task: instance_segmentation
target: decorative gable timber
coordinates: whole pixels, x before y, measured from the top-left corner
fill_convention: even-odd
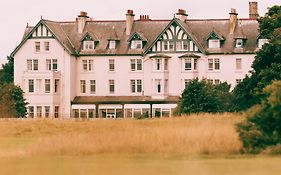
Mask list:
[[[32,38],[53,38],[52,32],[50,32],[48,28],[42,23],[41,23],[35,27],[31,36],[29,37]]]
[[[98,41],[97,37],[93,34],[88,32],[87,31],[83,37],[82,37],[80,41],[82,42],[85,41],[90,41],[88,40],[93,41],[99,42]]]
[[[77,55],[77,53],[76,53],[73,45],[70,41],[69,44],[71,45],[70,47],[66,45],[66,43],[60,38],[62,37],[58,37],[53,30],[49,27],[45,21],[46,20],[41,19],[37,24],[37,25],[30,30],[24,37],[21,42],[14,50],[14,51],[9,55],[13,57],[18,51],[26,42],[28,39],[32,38],[33,34],[38,27],[42,25],[43,26],[51,33],[49,35],[53,36],[51,37],[46,37],[48,38],[52,38],[56,39],[65,50],[71,55]],[[40,37],[43,38],[47,38],[45,37]]]
[[[147,49],[144,53],[145,54],[146,54],[150,52],[163,52],[168,51],[164,49],[163,48],[163,41],[173,41],[174,49],[172,50],[168,50],[170,52],[177,52],[177,51],[181,52],[185,51],[190,52],[198,52],[205,53],[204,49],[203,48],[196,39],[194,35],[192,33],[188,28],[185,23],[182,22],[175,18],[165,27],[165,28],[152,43]],[[177,50],[177,41],[182,41],[186,42],[189,48],[185,50],[186,49],[183,49]]]
[[[211,31],[210,33],[206,38],[206,40],[213,39],[225,40],[223,36],[219,34],[213,29],[212,33]]]

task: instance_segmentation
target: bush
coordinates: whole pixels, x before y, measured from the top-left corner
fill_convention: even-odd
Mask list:
[[[281,143],[281,85],[281,81],[274,81],[271,85],[267,86],[263,91],[266,97],[261,104],[255,106],[247,113],[247,117],[246,121],[242,122],[243,123],[238,124],[237,129],[240,139],[243,143],[244,151],[248,153],[258,153],[270,146],[274,146]]]
[[[231,95],[229,92],[230,87],[227,83],[223,83],[218,85],[214,85],[209,83],[205,80],[200,81],[197,79],[193,79],[188,86],[183,92],[179,102],[177,112],[178,110],[178,114],[188,114],[192,113],[209,112],[209,113],[214,112],[224,112],[228,110],[231,103],[230,104]]]

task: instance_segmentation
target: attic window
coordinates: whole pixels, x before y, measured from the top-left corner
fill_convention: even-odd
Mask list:
[[[94,48],[94,41],[83,41],[83,50],[93,50]]]
[[[218,39],[209,39],[208,42],[208,47],[211,48],[220,48],[220,40]]]
[[[143,45],[141,40],[132,40],[131,43],[131,49],[142,49]]]
[[[109,43],[109,49],[115,49],[116,47],[116,41],[114,40],[110,40]]]
[[[243,46],[243,39],[236,39],[236,43],[235,47],[238,48],[242,48]]]

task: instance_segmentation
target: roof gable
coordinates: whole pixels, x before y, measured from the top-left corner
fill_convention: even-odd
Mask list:
[[[53,38],[57,40],[62,46],[64,48],[68,51],[69,54],[73,54],[73,51],[72,51],[62,43],[62,40],[55,35],[55,34],[51,29],[42,18],[37,24],[37,25],[30,30],[24,37],[21,42],[15,49],[11,54],[11,56],[14,56],[18,51],[25,43],[28,39],[33,38]]]
[[[224,39],[224,37],[216,32],[215,32],[213,28],[213,31],[207,36],[206,40],[213,39],[225,40]]]
[[[128,40],[128,42],[131,42],[133,40],[138,40],[147,41],[147,40],[143,34],[138,32],[134,32]]]
[[[98,41],[97,37],[94,37],[96,36],[91,33],[87,32],[86,32],[84,36],[82,37],[81,42],[84,41]]]
[[[177,19],[175,18],[170,21],[170,22],[158,36],[152,43],[145,52],[145,54],[151,51],[153,52],[155,51],[162,51],[162,45],[158,43],[164,40],[171,41],[179,41],[188,40],[191,42],[188,44],[192,45],[191,44],[193,45],[192,48],[195,48],[190,51],[204,52],[204,50],[202,46],[198,43],[195,37],[196,36],[193,36],[191,31],[187,28],[186,24],[181,24],[184,22],[181,22]],[[160,50],[159,49],[160,46]]]

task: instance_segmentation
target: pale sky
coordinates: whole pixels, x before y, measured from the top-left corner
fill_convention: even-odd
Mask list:
[[[1,23],[0,32],[0,63],[3,62],[7,55],[9,55],[20,42],[27,23],[33,27],[40,20],[41,16],[45,19],[48,19],[58,21],[73,21],[81,11],[87,11],[89,16],[97,20],[108,20],[125,19],[125,14],[128,8],[134,10],[137,20],[140,15],[149,15],[151,19],[172,19],[177,10],[180,8],[187,10],[188,18],[229,18],[229,13],[231,8],[235,8],[238,13],[238,18],[248,18],[248,0],[168,0],[90,0],[49,0],[45,1],[35,0],[1,0],[0,13],[0,19]],[[259,14],[263,16],[267,10],[267,7],[270,7],[274,5],[281,5],[281,0],[255,0],[258,2]]]

